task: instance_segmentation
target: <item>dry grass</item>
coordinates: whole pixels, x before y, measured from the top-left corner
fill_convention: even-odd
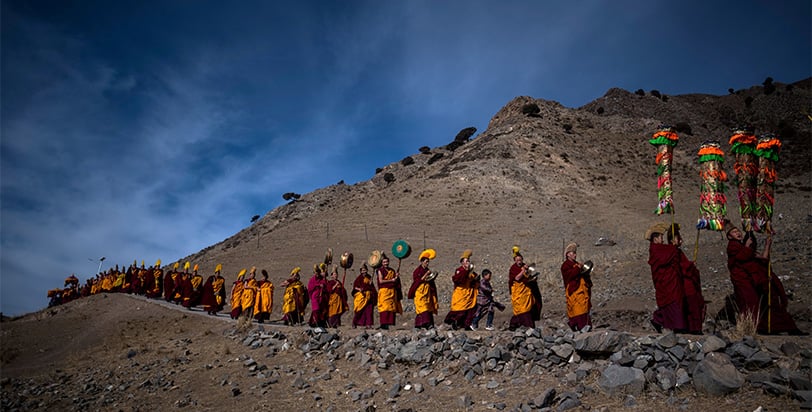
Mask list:
[[[746,336],[756,336],[759,314],[758,312],[754,313],[749,311],[741,311],[736,314],[736,324],[735,331],[733,334],[736,338],[740,339]]]

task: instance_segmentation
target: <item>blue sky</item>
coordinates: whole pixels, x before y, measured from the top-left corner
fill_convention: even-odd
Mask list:
[[[46,292],[74,272],[83,281],[95,273],[101,256],[107,257],[103,267],[143,260],[170,262],[223,240],[250,224],[249,219],[283,204],[283,192],[305,193],[343,180],[349,184],[372,178],[375,169],[417,152],[419,147],[447,145],[460,129],[474,125],[482,133],[491,117],[514,96],[527,95],[578,107],[603,95],[610,88],[658,90],[666,94],[721,93],[758,84],[769,76],[782,83],[810,77],[811,14],[809,1],[662,2],[642,1],[442,1],[134,1],[7,1],[0,2],[2,25],[0,71],[0,311],[14,316],[47,306]]]

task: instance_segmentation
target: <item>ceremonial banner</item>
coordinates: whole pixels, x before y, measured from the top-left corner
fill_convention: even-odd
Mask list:
[[[742,221],[742,230],[746,232],[752,231],[755,216],[756,206],[756,187],[758,172],[758,166],[754,152],[756,148],[756,139],[752,127],[741,127],[734,130],[733,136],[728,140],[731,147],[730,151],[734,157],[734,163],[735,183],[737,187],[737,194],[739,202],[739,209]]]
[[[775,188],[777,180],[777,176],[776,165],[779,159],[778,155],[782,144],[774,134],[764,134],[758,140],[758,144],[754,153],[759,158],[758,167],[758,171],[755,219],[753,229],[757,232],[773,233],[771,222],[775,200]]]
[[[656,158],[657,170],[658,205],[654,212],[658,215],[666,213],[674,213],[673,192],[672,187],[671,176],[673,153],[673,148],[678,142],[678,136],[669,125],[661,125],[658,130],[648,142],[657,147],[657,154]]]
[[[723,167],[724,159],[724,154],[718,141],[707,141],[702,144],[698,152],[700,168],[699,174],[702,180],[700,188],[700,208],[701,216],[697,223],[697,229],[707,229],[717,231],[723,231],[726,217],[726,208],[725,183],[728,179]]]

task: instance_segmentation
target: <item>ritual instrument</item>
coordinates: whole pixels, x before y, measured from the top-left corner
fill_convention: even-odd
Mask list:
[[[531,265],[526,265],[525,272],[525,276],[527,276],[530,281],[536,281],[540,275],[540,273],[536,268],[536,264],[534,263],[529,264]]]
[[[381,264],[382,256],[382,252],[378,250],[373,250],[367,261],[370,267],[377,269]]]
[[[592,260],[588,260],[583,263],[582,268],[580,272],[582,274],[589,274],[593,268],[594,266]]]
[[[332,264],[333,258],[333,252],[332,248],[328,248],[326,254],[325,253],[324,263],[329,266],[330,265]]]
[[[399,272],[401,261],[401,259],[406,258],[410,255],[411,251],[411,247],[409,245],[406,241],[401,239],[394,242],[392,246],[392,253],[398,260],[398,266],[397,271]]]
[[[343,274],[342,285],[346,282],[346,277],[347,269],[351,267],[353,263],[353,253],[346,252],[341,255],[340,260],[340,265],[343,269]]]
[[[756,206],[756,185],[758,173],[758,167],[755,156],[756,144],[757,140],[754,134],[754,129],[749,126],[735,128],[729,142],[731,146],[730,152],[734,157],[734,165],[735,181],[739,203],[739,209],[742,222],[742,231],[747,232],[752,231],[755,218]]]
[[[679,138],[672,127],[667,125],[661,125],[649,141],[649,143],[657,147],[657,153],[656,157],[657,171],[658,205],[654,212],[658,215],[669,213],[673,215],[674,209],[673,193],[671,175],[673,155],[673,148],[677,145]]]
[[[705,141],[700,147],[698,152],[700,168],[699,174],[702,180],[700,187],[700,210],[701,216],[696,224],[697,229],[707,229],[717,231],[723,231],[726,218],[726,208],[725,183],[728,177],[723,169],[724,154],[718,141]]]
[[[438,272],[434,271],[431,271],[425,276],[424,281],[431,281],[435,279],[438,275]]]
[[[779,139],[773,134],[768,133],[760,136],[756,149],[754,153],[758,158],[758,168],[756,198],[756,209],[753,230],[759,232],[773,233],[771,222],[775,200],[775,189],[777,177],[776,165],[779,159],[778,155],[782,145]]]

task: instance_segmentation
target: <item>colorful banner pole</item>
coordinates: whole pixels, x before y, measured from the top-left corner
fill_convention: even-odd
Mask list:
[[[779,159],[778,155],[782,145],[779,139],[775,135],[767,133],[761,136],[758,141],[758,144],[754,153],[758,158],[758,172],[756,198],[755,219],[754,230],[759,233],[764,232],[772,234],[773,230],[771,224],[775,199],[775,188],[777,180],[777,174],[776,165]]]
[[[749,126],[735,128],[729,142],[731,146],[730,151],[734,158],[734,163],[735,183],[737,187],[737,194],[739,202],[739,207],[742,223],[742,231],[749,232],[753,230],[756,208],[756,187],[758,172],[758,167],[755,155],[756,145],[757,140],[754,133],[754,129]]]
[[[667,125],[661,125],[648,142],[657,147],[656,163],[657,165],[657,173],[658,205],[654,212],[655,214],[660,215],[667,213],[674,214],[674,208],[673,193],[671,175],[673,155],[673,148],[677,145],[679,138],[672,127]]]
[[[699,175],[702,180],[700,187],[700,216],[696,226],[698,230],[705,229],[716,231],[723,231],[726,218],[726,208],[725,183],[728,179],[723,167],[724,159],[724,153],[721,149],[718,141],[705,141],[700,147],[698,154],[698,161],[700,165]]]

